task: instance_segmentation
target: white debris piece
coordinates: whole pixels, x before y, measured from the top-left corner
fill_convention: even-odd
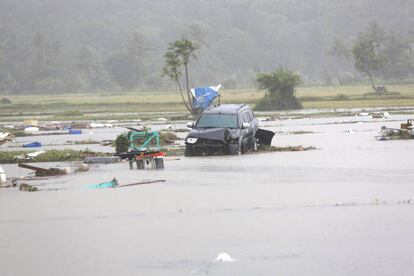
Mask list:
[[[11,142],[13,140],[14,136],[8,132],[0,132],[0,145],[5,144],[3,143]]]
[[[177,129],[178,128],[174,125],[169,125],[165,128],[168,130],[172,131],[176,131]]]
[[[39,128],[37,127],[26,127],[24,130],[24,132],[35,132],[39,131]]]
[[[99,123],[90,123],[89,126],[91,128],[104,128],[105,126],[105,124]]]
[[[0,140],[2,140],[6,138],[11,134],[7,132],[2,133],[4,132],[0,132]]]
[[[6,179],[6,175],[1,165],[0,166],[0,184],[5,184],[7,180]]]
[[[369,116],[369,113],[367,112],[361,112],[356,115],[360,116]]]
[[[384,118],[386,118],[390,117],[390,114],[388,112],[384,112],[383,115]]]
[[[67,173],[65,174],[69,174],[71,172],[71,168],[69,167],[64,167],[63,170]]]
[[[156,120],[161,121],[167,121],[167,119],[165,118],[159,118]]]
[[[46,152],[44,151],[35,151],[37,152],[33,152],[25,154],[26,157],[30,159],[33,158],[34,158]]]
[[[227,253],[223,252],[221,253],[219,253],[215,260],[215,262],[234,262],[237,260],[233,258]]]

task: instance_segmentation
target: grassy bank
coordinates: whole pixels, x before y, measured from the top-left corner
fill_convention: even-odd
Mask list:
[[[28,160],[20,160],[15,156],[24,156],[32,151],[9,151],[5,152],[5,151],[0,152],[0,164],[12,163],[16,163],[23,162],[25,163],[30,162],[55,162],[76,161],[80,161],[89,156],[111,156],[111,154],[105,153],[94,152],[86,150],[85,151],[67,150],[49,150],[44,153],[32,159]]]
[[[32,96],[14,95],[6,96],[11,100],[12,104],[0,104],[0,121],[6,121],[21,120],[27,118],[36,118],[42,120],[80,120],[153,118],[159,116],[173,116],[186,111],[182,103],[178,91],[161,92],[133,92],[94,94],[30,95]],[[414,85],[389,85],[387,88],[392,94],[381,96],[367,95],[373,91],[367,86],[299,87],[295,93],[301,100],[305,108],[336,108],[408,106],[414,106]],[[221,103],[245,103],[253,105],[263,96],[265,92],[252,89],[229,90],[223,89],[221,93]]]
[[[0,164],[16,163],[49,162],[55,162],[78,161],[82,161],[85,157],[94,156],[112,156],[112,153],[95,152],[87,150],[83,151],[71,150],[49,150],[44,153],[34,158],[30,159],[19,159],[15,157],[20,156],[22,157],[33,151],[0,151]],[[166,152],[168,156],[177,156],[184,155],[184,147],[175,147],[173,148],[163,148],[162,151]]]

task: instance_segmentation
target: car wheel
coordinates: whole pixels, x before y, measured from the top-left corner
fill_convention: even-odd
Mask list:
[[[255,137],[253,137],[252,140],[251,150],[253,151],[257,151],[258,150],[257,141]]]
[[[229,145],[229,153],[232,155],[241,155],[242,153],[242,142],[241,144],[242,138],[240,138],[238,143],[230,144]]]
[[[187,145],[186,145],[185,149],[184,156],[188,156],[186,157],[191,156],[192,156],[193,153],[191,148]]]
[[[155,158],[155,165],[156,169],[163,169],[164,167],[164,159],[162,158]]]

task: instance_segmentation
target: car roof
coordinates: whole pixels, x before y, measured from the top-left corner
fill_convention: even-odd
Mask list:
[[[241,109],[245,108],[249,108],[248,105],[244,104],[220,104],[222,105],[217,105],[211,106],[204,111],[203,113],[206,114],[218,114],[216,113],[225,114],[237,114]]]

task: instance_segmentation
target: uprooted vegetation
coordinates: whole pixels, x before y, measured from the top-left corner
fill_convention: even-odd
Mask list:
[[[258,150],[260,152],[291,152],[302,151],[317,150],[317,148],[313,146],[304,146],[300,145],[296,146],[288,146],[280,147],[264,145],[259,145]]]

